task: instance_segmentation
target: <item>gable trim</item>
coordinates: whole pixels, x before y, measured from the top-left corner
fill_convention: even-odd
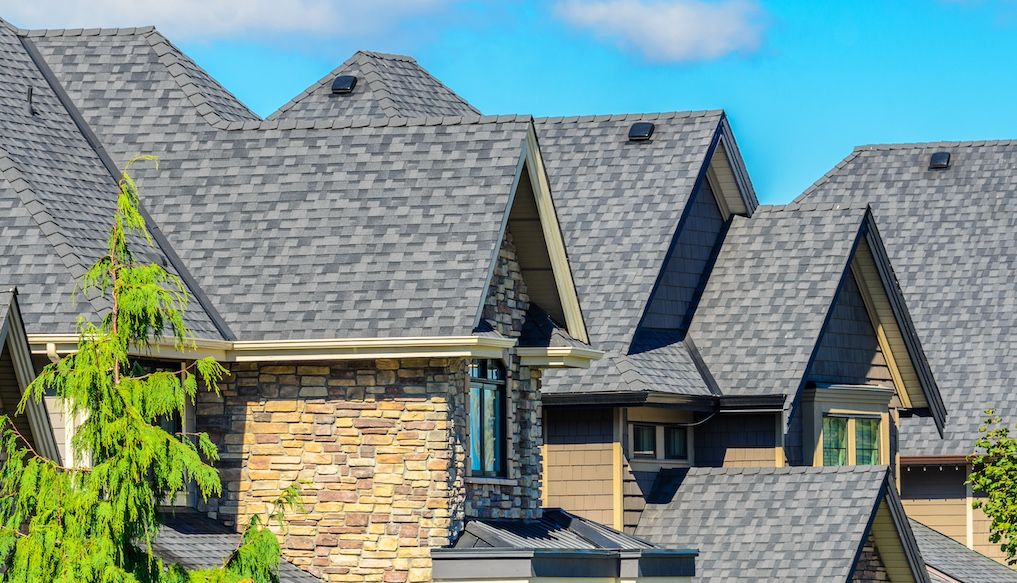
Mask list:
[[[10,351],[19,390],[23,396],[36,376],[27,337],[17,301],[17,290],[13,289],[9,292],[12,296],[6,317],[0,330],[0,347],[5,345]],[[44,400],[28,399],[25,410],[35,443],[35,447],[39,453],[60,464],[61,458],[46,405]]]
[[[851,582],[863,549],[876,523],[879,512],[884,506],[888,512],[904,552],[913,580],[918,583],[930,583],[929,575],[915,538],[891,477],[889,468],[887,468],[883,483],[877,495],[861,538],[858,542],[851,568],[846,578],[847,582]]]

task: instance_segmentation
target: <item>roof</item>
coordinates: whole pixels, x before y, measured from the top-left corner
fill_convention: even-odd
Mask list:
[[[910,524],[933,581],[948,583],[1010,583],[1017,582],[1017,572],[971,549],[939,532],[911,519]]]
[[[632,550],[658,548],[645,540],[615,530],[593,521],[585,519],[558,508],[546,508],[538,520],[482,519],[468,519],[463,532],[455,542],[452,548],[506,548],[529,549],[615,549]]]
[[[191,570],[212,568],[222,566],[239,545],[240,535],[197,512],[180,511],[163,516],[162,525],[157,536],[153,542],[153,552],[163,560],[174,563]],[[279,583],[318,583],[320,579],[298,568],[286,560],[281,560],[279,571]]]
[[[938,439],[932,423],[920,418],[904,419],[901,438],[901,454],[916,456],[964,455],[971,452],[985,408],[993,408],[1002,413],[1017,411],[1017,362],[1012,356],[1017,353],[1017,290],[1011,278],[1017,267],[1017,173],[1013,170],[1017,153],[1017,141],[1000,141],[871,146],[857,149],[798,199],[811,203],[870,204],[884,236],[886,248],[950,416],[943,440]],[[929,155],[940,150],[951,151],[952,157],[948,170],[928,170]]]
[[[351,58],[272,114],[267,119],[327,119],[339,117],[376,116],[409,118],[414,117],[479,115],[479,111],[420,66],[415,59],[407,56],[365,51],[358,51]],[[351,75],[357,77],[357,85],[350,94],[332,95],[331,83],[338,75]]]
[[[660,546],[699,548],[697,580],[710,581],[784,581],[847,580],[853,569],[858,551],[865,542],[871,518],[887,491],[887,469],[884,465],[828,468],[795,467],[775,468],[694,468],[660,473],[634,534]]]
[[[47,69],[41,68],[13,30],[0,21],[0,103],[4,112],[0,119],[0,247],[0,280],[18,287],[24,303],[23,313],[29,329],[57,333],[75,333],[79,312],[101,311],[107,306],[100,300],[84,300],[84,308],[74,305],[75,286],[87,269],[106,251],[106,239],[116,204],[117,186],[100,153],[88,139],[46,77]],[[218,329],[193,294],[184,318],[197,335],[208,338],[222,338]],[[147,247],[147,254],[170,271],[180,273],[179,266],[164,246]],[[32,92],[31,111],[28,102],[29,87]]]

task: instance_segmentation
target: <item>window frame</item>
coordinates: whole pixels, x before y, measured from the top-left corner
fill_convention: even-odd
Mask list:
[[[474,359],[467,364],[467,405],[466,409],[468,430],[468,468],[470,477],[487,478],[508,478],[507,460],[509,435],[508,430],[508,380],[507,369],[502,361],[495,359]],[[497,399],[495,427],[495,467],[492,471],[483,469],[484,464],[490,444],[484,438],[483,428],[486,424],[485,411],[486,395],[495,393]],[[478,409],[481,416],[476,427],[472,416],[473,406],[472,402],[474,389],[483,397]],[[491,365],[500,372],[500,379],[487,378]],[[478,442],[479,450],[476,456],[473,449],[475,433],[479,429]],[[479,458],[480,470],[474,469],[474,462]],[[473,374],[473,370],[479,370],[478,376]]]
[[[850,413],[823,413],[822,418],[816,458],[818,466],[828,467],[870,465],[884,465],[886,456],[881,437],[883,429],[883,420],[881,416],[876,414]],[[846,420],[845,433],[845,442],[846,452],[844,464],[826,464],[825,423],[826,419],[842,419]],[[874,421],[876,425],[874,434],[876,438],[875,447],[877,461],[873,464],[859,464],[857,456],[858,450],[857,432],[858,420]]]
[[[631,461],[635,463],[644,463],[651,462],[663,464],[671,464],[683,466],[691,465],[693,441],[691,428],[687,424],[679,423],[657,422],[637,420],[627,421],[627,444],[626,451]],[[680,429],[684,431],[685,437],[685,456],[681,458],[668,457],[666,448],[667,442],[666,435],[668,429]],[[635,430],[637,426],[653,428],[654,438],[654,448],[653,455],[638,454],[635,449]]]
[[[803,444],[802,461],[816,467],[824,467],[823,420],[827,415],[848,418],[847,436],[848,440],[847,465],[857,466],[856,422],[852,419],[872,419],[877,421],[876,439],[878,450],[878,465],[891,465],[897,453],[890,436],[895,417],[892,413],[891,402],[896,393],[894,388],[872,385],[819,385],[807,386],[802,397],[803,431]]]

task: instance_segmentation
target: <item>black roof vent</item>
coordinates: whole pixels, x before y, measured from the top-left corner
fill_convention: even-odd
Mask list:
[[[628,139],[631,141],[647,141],[652,137],[654,130],[654,124],[649,122],[636,122],[630,128],[628,134]]]
[[[350,75],[340,75],[335,78],[331,86],[331,90],[332,94],[348,94],[353,91],[357,83],[357,77]]]
[[[930,158],[929,169],[944,169],[949,168],[951,156],[950,152],[940,151],[932,154]]]

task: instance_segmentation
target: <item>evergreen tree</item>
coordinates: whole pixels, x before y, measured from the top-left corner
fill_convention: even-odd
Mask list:
[[[150,346],[154,339],[171,338],[179,350],[194,349],[184,317],[189,297],[181,280],[157,264],[143,263],[133,249],[153,245],[139,207],[138,189],[126,170],[139,158],[131,161],[120,178],[117,205],[105,255],[92,266],[81,281],[81,293],[105,297],[110,305],[97,325],[80,317],[78,351],[46,367],[29,387],[16,411],[20,416],[30,399],[40,400],[49,391],[63,401],[65,415],[83,419],[72,440],[73,460],[89,460],[88,465],[65,460],[63,465],[38,455],[9,419],[0,419],[0,581],[32,583],[43,581],[75,583],[164,582],[276,582],[280,555],[279,542],[260,517],[253,517],[236,550],[220,568],[189,572],[176,565],[167,565],[152,554],[152,542],[159,529],[158,505],[185,489],[191,479],[203,499],[222,493],[218,473],[210,464],[218,459],[217,449],[206,434],[169,433],[159,423],[175,415],[182,418],[186,400],[193,402],[200,385],[214,391],[227,370],[212,358],[199,359],[176,370],[143,370],[128,352]],[[297,503],[298,491],[293,486],[283,493],[271,513],[281,521],[283,509]]]

